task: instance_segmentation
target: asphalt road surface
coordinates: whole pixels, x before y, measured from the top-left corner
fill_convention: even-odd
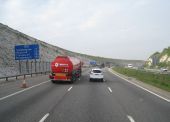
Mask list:
[[[89,70],[85,69],[81,78],[73,84],[65,83],[60,83],[54,84],[49,81],[47,76],[38,76],[33,78],[29,78],[27,82],[29,86],[26,90],[19,87],[21,81],[12,82],[0,86],[0,122],[170,122],[170,103],[150,93],[131,84],[111,73],[106,69],[104,70],[105,82],[89,82]]]

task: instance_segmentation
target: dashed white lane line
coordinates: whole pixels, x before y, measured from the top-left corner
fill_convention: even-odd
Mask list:
[[[138,87],[144,90],[145,91],[146,91],[164,100],[168,102],[170,102],[170,99],[165,98],[147,89],[141,86],[130,81],[122,77],[115,73],[113,73],[113,70],[112,72],[110,68],[109,70],[110,72],[122,79],[129,83],[130,83],[136,86],[137,87]]]
[[[51,81],[49,80],[44,82],[43,82],[39,84],[35,85],[25,89],[14,93],[1,98],[0,97],[0,101],[4,100],[5,99],[13,96],[21,93],[25,91],[27,91],[33,88],[41,85],[47,83]]]
[[[127,114],[127,118],[131,121],[129,122],[135,122],[135,121],[132,116],[128,115]]]
[[[44,116],[39,122],[44,122],[47,118],[49,115],[49,113],[48,113],[45,115]]]
[[[112,89],[109,87],[108,86],[108,90],[112,93]]]
[[[72,88],[72,85],[68,90],[69,92]]]

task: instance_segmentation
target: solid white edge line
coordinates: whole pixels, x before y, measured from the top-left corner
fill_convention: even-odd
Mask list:
[[[46,83],[50,81],[50,80],[43,82],[39,84],[35,85],[25,89],[14,93],[1,98],[0,97],[0,101],[4,100],[5,99],[13,96],[21,93],[25,91],[27,91],[33,88],[41,85]]]
[[[127,114],[127,118],[131,121],[129,122],[135,122],[135,121],[132,116],[128,115]]]
[[[112,90],[109,86],[108,88],[111,93],[112,93]]]
[[[47,118],[49,115],[49,113],[48,113],[45,115],[44,116],[39,122],[44,122]]]
[[[68,90],[69,92],[72,88],[72,85]]]
[[[129,83],[130,83],[148,92],[164,100],[168,102],[170,102],[170,99],[165,98],[147,89],[141,86],[130,81],[122,77],[115,73],[110,69],[108,70],[113,73],[115,75]]]

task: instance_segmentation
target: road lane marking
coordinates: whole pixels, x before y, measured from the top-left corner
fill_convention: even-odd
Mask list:
[[[128,115],[127,114],[127,118],[131,121],[129,122],[135,122],[135,121],[132,116]]]
[[[110,68],[109,70],[110,72],[122,79],[131,84],[135,85],[135,86],[140,88],[143,89],[143,90],[148,92],[164,100],[168,102],[170,102],[170,99],[165,98],[147,89],[139,85],[128,80],[115,73],[113,71],[112,72]]]
[[[48,113],[45,115],[44,116],[39,122],[44,122],[47,118],[49,115],[49,113]]]
[[[14,93],[1,98],[0,97],[0,101],[4,100],[5,99],[13,96],[21,93],[25,91],[27,91],[33,88],[41,85],[47,83],[51,81],[49,80],[44,82],[43,82],[39,84],[35,85],[25,89]]]
[[[72,88],[72,85],[68,90],[69,92]]]
[[[112,90],[109,86],[108,88],[111,93],[112,93]]]

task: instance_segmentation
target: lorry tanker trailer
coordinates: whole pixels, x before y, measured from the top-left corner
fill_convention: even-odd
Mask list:
[[[81,76],[82,68],[81,70],[82,64],[81,60],[78,59],[78,58],[67,56],[58,56],[54,59],[55,60],[51,62],[51,75],[50,73],[49,77],[53,83],[57,81],[68,81],[72,83],[78,78]]]

